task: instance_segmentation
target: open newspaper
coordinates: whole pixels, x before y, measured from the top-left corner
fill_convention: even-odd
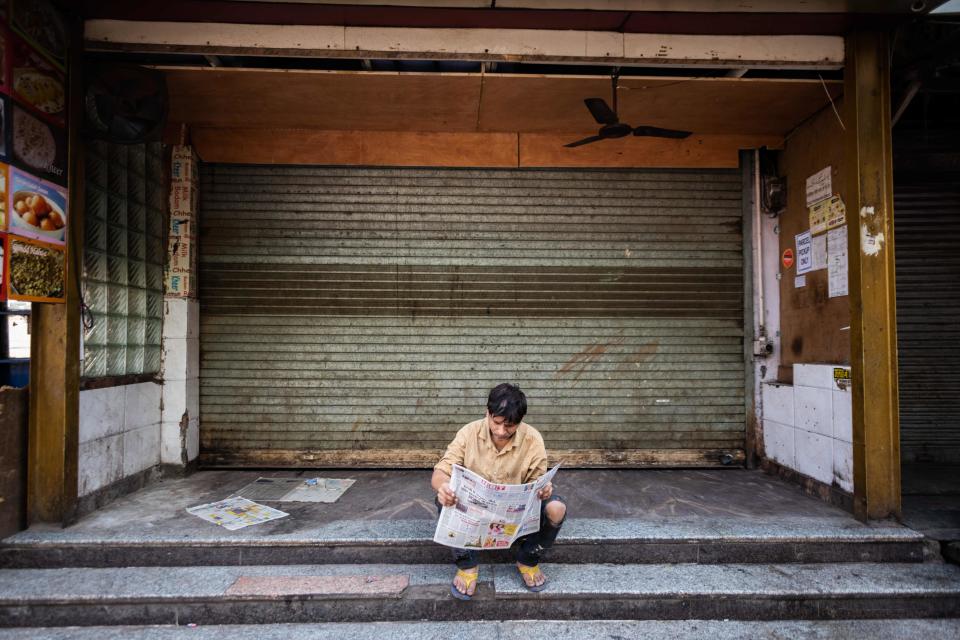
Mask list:
[[[550,482],[558,470],[559,464],[534,482],[516,485],[495,484],[458,465],[454,465],[449,485],[458,498],[454,507],[443,507],[438,522],[434,538],[435,542],[448,546],[467,549],[497,549],[508,548],[519,537],[539,531],[541,502],[536,493]]]

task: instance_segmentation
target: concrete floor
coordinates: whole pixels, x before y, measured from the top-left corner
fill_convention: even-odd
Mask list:
[[[134,538],[211,540],[222,537],[269,540],[391,536],[387,531],[399,532],[397,537],[430,534],[436,514],[428,470],[230,471],[201,471],[184,478],[164,480],[114,502],[62,530],[39,526],[15,536],[23,541],[34,535],[54,536],[60,539]],[[561,470],[555,482],[556,492],[567,499],[569,518],[565,536],[573,534],[589,521],[591,530],[600,530],[599,523],[666,524],[665,535],[695,538],[721,529],[735,535],[801,535],[807,531],[832,531],[856,533],[858,529],[897,528],[893,523],[875,523],[867,528],[843,510],[802,494],[796,487],[759,471],[733,470]],[[184,512],[188,507],[223,499],[260,476],[353,478],[358,481],[334,504],[271,502],[266,503],[289,513],[288,517],[231,533]]]
[[[747,637],[756,640],[783,640],[787,638],[806,638],[822,640],[846,640],[850,638],[870,638],[874,640],[912,640],[916,638],[941,638],[960,637],[960,620],[919,620],[788,621],[754,622],[707,620],[675,621],[582,621],[533,621],[349,623],[201,626],[144,626],[0,629],[0,640],[127,640],[131,638],[146,640],[219,640],[226,637],[241,640],[340,640],[347,638],[358,640],[497,640],[512,638],[531,640],[623,640],[627,638],[643,638],[647,640],[739,640]]]
[[[946,542],[960,540],[960,466],[939,466],[928,464],[902,465],[902,498],[903,520],[906,525],[935,540]]]

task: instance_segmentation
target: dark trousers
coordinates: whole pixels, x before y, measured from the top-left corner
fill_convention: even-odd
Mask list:
[[[539,531],[519,538],[511,546],[517,562],[527,566],[536,566],[540,561],[542,554],[552,546],[565,520],[556,525],[551,522],[546,514],[546,504],[553,502],[565,503],[561,496],[553,495],[550,499],[541,501],[540,522]],[[454,562],[459,569],[471,569],[479,566],[479,552],[476,550],[452,548]],[[439,502],[435,500],[439,514],[442,508]]]

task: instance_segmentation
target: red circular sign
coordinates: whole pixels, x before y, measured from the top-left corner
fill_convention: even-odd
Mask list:
[[[783,251],[782,257],[782,263],[784,268],[789,268],[793,266],[794,262],[794,254],[792,248],[788,248]]]

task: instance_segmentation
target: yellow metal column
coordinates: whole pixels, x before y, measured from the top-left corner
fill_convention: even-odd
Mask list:
[[[78,489],[79,383],[80,373],[80,298],[78,269],[81,263],[84,232],[83,203],[83,166],[79,131],[83,116],[83,89],[79,63],[82,50],[82,23],[78,19],[72,27],[69,79],[69,127],[68,140],[69,168],[68,217],[65,274],[65,304],[33,303],[31,317],[31,346],[29,410],[27,510],[28,524],[39,522],[67,523],[74,518]]]
[[[854,507],[858,519],[872,519],[899,516],[901,508],[894,243],[888,35],[877,32],[855,32],[847,37],[844,91],[848,207],[847,212],[850,304],[851,308],[851,362],[852,366]]]

